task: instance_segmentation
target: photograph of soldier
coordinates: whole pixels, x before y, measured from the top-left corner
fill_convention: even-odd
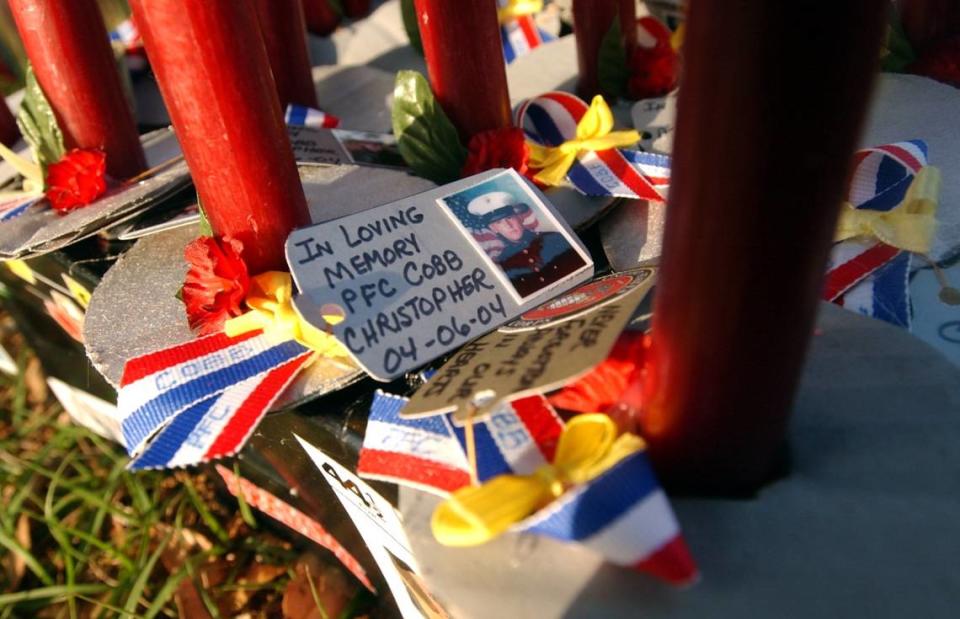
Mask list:
[[[483,228],[478,236],[482,246],[491,258],[504,273],[521,298],[525,298],[577,271],[586,265],[586,261],[561,232],[544,230],[534,211],[525,201],[506,191],[492,191],[473,198],[467,205],[467,211]],[[488,235],[494,235],[496,239],[490,239]]]

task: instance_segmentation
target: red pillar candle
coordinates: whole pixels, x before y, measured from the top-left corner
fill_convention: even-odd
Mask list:
[[[343,0],[343,6],[346,16],[350,18],[361,18],[369,15],[371,2],[369,0]]]
[[[300,0],[254,0],[262,33],[268,54],[271,69],[276,85],[281,106],[284,110],[291,103],[317,108],[318,104],[312,74],[306,39],[306,29],[304,11]]]
[[[908,39],[916,52],[921,53],[930,45],[950,36],[960,35],[960,4],[955,0],[901,0],[899,4],[900,19]]]
[[[577,90],[580,95],[588,100],[597,94],[601,94],[599,82],[599,61],[601,44],[613,25],[614,19],[619,16],[620,27],[627,58],[637,43],[636,22],[636,0],[574,0],[573,7],[574,32],[576,39],[579,75]]]
[[[11,148],[20,138],[20,132],[16,120],[5,101],[2,101],[2,106],[0,106],[0,142]]]
[[[252,273],[275,269],[286,269],[283,245],[290,230],[309,223],[309,212],[285,127],[266,53],[252,4],[230,0],[132,0],[131,6],[141,32],[147,52],[202,203],[216,235],[233,237],[244,243],[243,255]]]
[[[495,0],[414,0],[429,77],[433,91],[444,110],[458,130],[463,141],[480,132],[511,126],[511,112],[496,4]]]
[[[786,2],[691,1],[685,46],[685,72],[680,94],[670,193],[641,425],[659,474],[675,487],[713,491],[748,490],[765,481],[783,444],[790,408],[812,330],[825,268],[853,154],[864,118],[877,65],[886,4],[884,0],[852,0],[827,7],[818,0]]]
[[[326,36],[332,33],[337,27],[341,20],[341,16],[338,11],[334,9],[329,0],[302,0],[304,10],[307,29],[313,33],[322,36]]]
[[[114,56],[96,0],[8,0],[27,54],[39,83],[56,115],[68,148],[99,148],[106,152],[108,173],[117,178],[129,178],[143,171],[146,165],[134,117],[124,93]]]

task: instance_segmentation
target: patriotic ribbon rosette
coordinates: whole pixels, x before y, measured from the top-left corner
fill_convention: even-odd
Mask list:
[[[334,338],[299,319],[291,304],[292,281],[288,272],[269,272],[253,277],[245,299],[246,313],[226,321],[222,331],[173,347],[131,359],[125,366],[118,395],[118,409],[124,446],[133,458],[130,469],[182,467],[232,455],[242,447],[262,417],[302,372],[319,357],[324,357],[347,368],[353,367],[346,352]]]
[[[574,95],[562,92],[550,92],[523,102],[515,111],[515,124],[524,130],[531,150],[530,167],[537,170],[534,179],[545,186],[558,186],[567,182],[583,194],[589,196],[607,196],[660,201],[666,198],[663,159],[641,157],[646,153],[626,152],[622,149],[635,145],[641,137],[637,131],[613,131],[614,121],[610,108],[601,96],[597,95],[589,105]],[[646,174],[648,169],[654,173],[653,177]]]
[[[586,546],[615,564],[646,572],[677,585],[695,581],[698,573],[666,496],[654,476],[641,438],[628,433],[620,434],[611,418],[602,414],[578,415],[565,424],[542,395],[518,399],[466,427],[456,426],[450,414],[409,420],[399,415],[407,399],[377,391],[373,403],[358,466],[360,476],[403,484],[446,496],[433,515],[432,526],[437,541],[452,546],[469,546],[483,543],[506,531],[535,533]],[[475,471],[477,486],[470,483]]]
[[[542,44],[553,40],[552,36],[538,27],[534,16],[543,10],[543,0],[498,0],[498,13],[505,60],[509,64],[517,58],[525,55]]]
[[[927,147],[923,141],[915,140],[884,145],[859,151],[854,156],[854,171],[838,227],[835,246],[832,251],[822,298],[849,309],[909,329],[911,314],[909,283],[913,254],[927,255],[936,225],[935,217],[940,181],[938,169],[927,165]],[[669,156],[626,149],[601,153],[579,154],[567,175],[568,180],[588,195],[594,195],[584,189],[598,177],[610,178],[610,173],[596,164],[595,159],[614,160],[609,170],[621,170],[618,157],[628,161],[635,172],[660,195],[665,197],[669,188],[671,160]],[[543,111],[527,111],[527,124],[539,117],[539,126],[550,131],[562,115],[556,110],[570,99],[555,96],[563,93],[549,93],[549,102],[540,102],[536,106],[553,110],[550,116]],[[564,135],[571,134],[571,115],[568,119]],[[591,190],[599,194],[600,188]]]
[[[854,172],[836,236],[837,243],[832,250],[823,298],[856,312],[909,328],[911,316],[908,278],[913,254],[927,255],[936,224],[935,217],[940,181],[938,169],[927,165],[927,149],[924,142],[918,140],[884,145],[856,152]]]

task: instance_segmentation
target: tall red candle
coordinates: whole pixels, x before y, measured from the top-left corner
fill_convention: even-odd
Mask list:
[[[253,0],[256,7],[261,30],[268,54],[271,69],[276,85],[281,107],[285,109],[287,105],[292,103],[317,108],[318,104],[311,69],[311,64],[307,47],[305,17],[301,0]]]
[[[2,105],[0,105],[0,142],[7,146],[13,146],[20,138],[20,132],[16,120],[5,101],[2,101]]]
[[[927,46],[947,37],[960,35],[960,4],[955,0],[901,0],[899,6],[901,22],[908,39],[917,52],[922,52]]]
[[[674,486],[713,491],[750,490],[767,478],[783,441],[793,397],[811,333],[835,225],[874,78],[884,21],[885,0],[853,0],[826,6],[818,0],[797,0],[788,3],[699,0],[691,3],[685,47],[685,75],[681,89],[660,279],[656,296],[642,426],[659,474]]]
[[[8,0],[26,52],[38,81],[56,115],[68,148],[99,148],[106,152],[107,173],[117,178],[129,178],[143,171],[146,165],[134,117],[124,93],[114,56],[96,0]]]
[[[636,0],[574,0],[573,7],[574,30],[577,49],[579,77],[577,89],[579,94],[588,99],[601,92],[599,81],[599,61],[601,44],[613,25],[614,19],[618,16],[624,45],[628,56],[637,43],[636,20]]]
[[[343,6],[346,16],[352,18],[359,18],[364,17],[369,14],[371,2],[370,0],[343,0]]]
[[[233,0],[132,0],[131,4],[164,99],[206,213],[216,235],[235,237],[244,244],[243,255],[252,273],[286,268],[283,247],[287,234],[294,228],[309,223],[309,213],[285,126],[253,6]]]
[[[337,27],[340,22],[342,17],[338,11],[334,9],[329,0],[302,0],[305,16],[307,29],[311,32],[318,35],[325,36],[331,34]]]
[[[475,133],[511,126],[511,112],[496,4],[495,0],[414,0],[429,76],[433,92],[465,142]]]

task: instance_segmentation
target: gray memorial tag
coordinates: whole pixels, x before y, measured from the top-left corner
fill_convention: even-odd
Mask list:
[[[494,170],[358,214],[294,231],[287,240],[285,255],[300,293],[293,302],[301,316],[319,329],[330,330],[368,373],[379,380],[392,380],[490,331],[591,277],[594,263],[580,241],[552,209],[543,194],[513,170]],[[323,316],[339,316],[343,318],[330,325]]]

